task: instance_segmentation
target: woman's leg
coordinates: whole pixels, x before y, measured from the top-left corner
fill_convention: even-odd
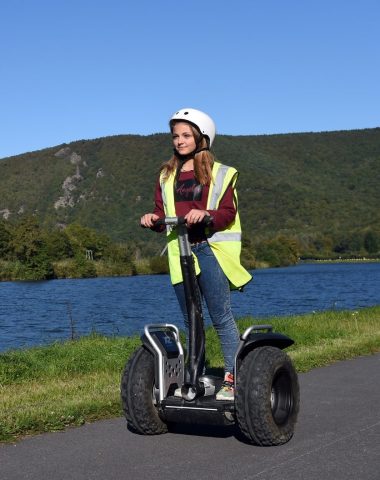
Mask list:
[[[198,281],[208,309],[213,325],[217,332],[220,341],[225,363],[225,372],[234,373],[234,359],[239,341],[239,333],[231,310],[230,291],[228,279],[227,279],[210,247],[206,242],[192,248],[197,257],[201,270]]]

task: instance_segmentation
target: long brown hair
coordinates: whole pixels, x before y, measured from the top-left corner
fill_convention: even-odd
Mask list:
[[[196,178],[200,184],[205,185],[210,184],[212,180],[212,169],[215,159],[214,155],[207,149],[194,154],[194,173]],[[160,171],[165,182],[171,175],[176,173],[181,163],[179,156],[174,152],[173,156],[161,166]],[[195,142],[197,146],[197,150],[208,148],[208,143],[205,137],[201,137],[201,134],[196,127],[187,122],[190,127],[194,136]],[[172,129],[175,122],[171,123],[171,132]]]

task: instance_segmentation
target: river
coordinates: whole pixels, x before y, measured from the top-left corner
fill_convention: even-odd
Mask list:
[[[54,280],[37,282],[0,282],[0,351],[49,343],[95,332],[110,335],[127,335],[141,333],[144,323],[167,322],[183,325],[177,301],[167,275],[149,275],[143,276],[107,278]],[[293,267],[256,270],[252,272],[254,279],[242,292],[232,292],[232,304],[236,318],[250,315],[258,319],[274,316],[290,315],[334,309],[358,309],[368,306],[380,305],[380,263],[340,263],[322,264],[300,264]],[[211,322],[206,314],[206,324]]]

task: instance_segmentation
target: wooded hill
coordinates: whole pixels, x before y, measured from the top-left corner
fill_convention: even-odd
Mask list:
[[[215,142],[214,151],[218,160],[239,170],[240,176],[238,183],[239,205],[246,242],[253,244],[278,237],[292,239],[296,242],[300,253],[305,256],[325,256],[331,253],[377,253],[380,247],[380,128],[362,130],[257,136],[218,136]],[[125,135],[79,141],[0,160],[0,216],[12,223],[27,215],[37,215],[43,225],[51,227],[78,223],[109,235],[113,240],[121,242],[140,241],[149,246],[148,250],[159,252],[165,239],[139,228],[139,216],[153,209],[153,192],[160,164],[172,155],[170,134],[156,134],[147,136]]]

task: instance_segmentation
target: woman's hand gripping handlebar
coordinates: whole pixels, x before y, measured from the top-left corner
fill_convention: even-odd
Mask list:
[[[151,213],[147,213],[141,217],[140,222],[141,227],[146,228],[151,228],[155,226],[155,223],[159,218],[160,217],[155,214]]]
[[[159,218],[157,215],[148,213],[144,215],[141,219],[140,223],[143,228],[157,228],[162,226],[171,225],[169,226],[185,225],[189,226],[195,223],[189,223],[187,216],[188,214],[185,216],[167,217]],[[213,220],[212,216],[208,215],[203,215],[196,223],[206,226],[210,224]]]

